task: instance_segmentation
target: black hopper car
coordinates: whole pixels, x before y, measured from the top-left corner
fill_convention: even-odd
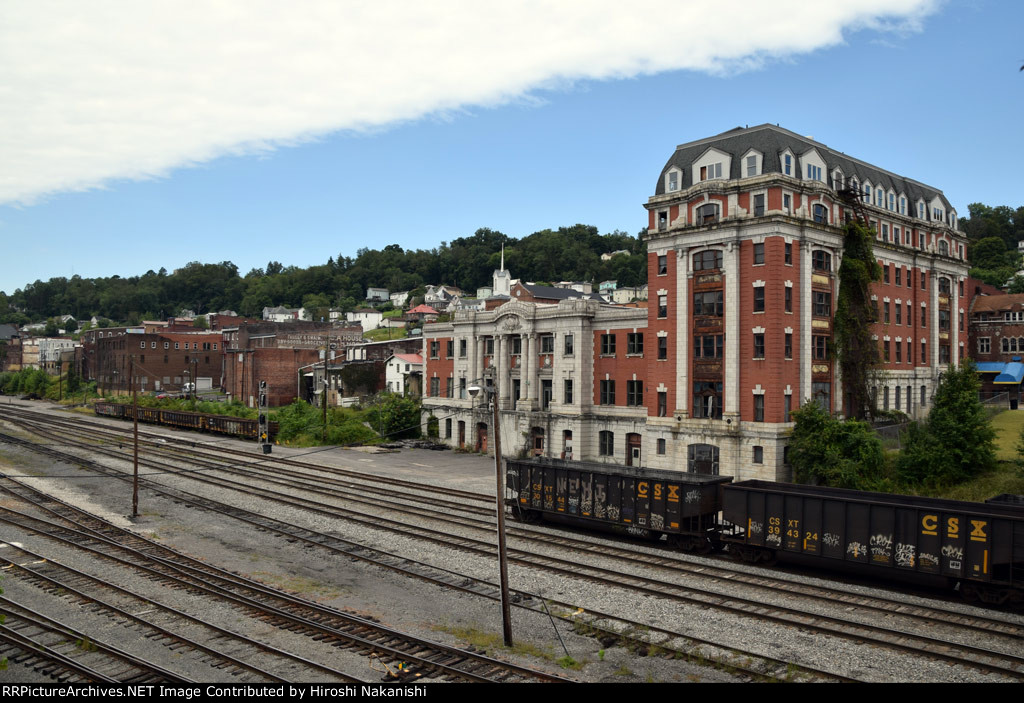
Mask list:
[[[558,460],[511,460],[506,461],[507,503],[513,515],[525,520],[543,519],[661,539],[687,551],[705,552],[724,547],[735,557],[744,561],[772,563],[780,554],[801,555],[801,561],[827,566],[844,563],[847,570],[877,576],[885,573],[918,575],[958,588],[963,598],[995,604],[1024,601],[1024,502],[1017,496],[1001,496],[985,504],[750,480],[735,483],[728,477]]]
[[[235,417],[147,407],[138,407],[138,422],[162,425],[185,429],[196,430],[256,440],[259,422],[255,419],[247,419]],[[97,415],[133,420],[134,406],[126,404],[101,402],[95,404],[94,409]],[[278,432],[278,422],[269,422],[269,436],[271,440]]]

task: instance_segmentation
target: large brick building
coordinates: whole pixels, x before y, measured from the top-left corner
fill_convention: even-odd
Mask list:
[[[269,406],[284,405],[299,397],[308,397],[313,365],[323,361],[325,352],[329,359],[343,356],[345,347],[362,341],[362,328],[357,325],[341,325],[297,320],[285,323],[271,322],[248,323],[222,330],[224,351],[223,372],[223,386],[229,398],[239,400],[250,407],[256,407],[258,383],[266,380]]]
[[[571,445],[574,458],[772,479],[789,478],[785,450],[791,411],[811,399],[840,414],[844,408],[840,379],[830,354],[845,220],[862,215],[876,230],[875,254],[885,275],[871,290],[880,317],[875,332],[884,363],[874,385],[878,407],[920,416],[927,411],[940,372],[965,354],[967,295],[966,238],[957,230],[956,212],[940,190],[866,163],[772,124],[732,131],[677,147],[658,177],[654,194],[648,201],[648,308],[630,311],[577,300],[550,306],[511,302],[488,313],[457,314],[451,324],[427,327],[424,334],[426,408],[441,420],[442,436],[452,443],[481,444],[474,433],[487,432],[483,416],[467,414],[472,402],[461,397],[465,380],[479,376],[492,362],[500,369],[503,448],[511,454],[523,444],[540,453],[555,457]],[[568,381],[574,390],[572,403],[544,403],[548,391],[556,401]],[[566,335],[573,339],[571,355],[564,347]]]
[[[185,383],[198,382],[200,390],[219,387],[220,383],[222,362],[221,337],[219,333],[170,332],[162,333],[147,333],[139,331],[118,331],[98,330],[105,336],[97,336],[94,341],[95,352],[92,370],[100,388],[107,393],[126,393],[131,387],[131,365],[135,364],[135,387],[139,392],[154,391],[181,391]]]

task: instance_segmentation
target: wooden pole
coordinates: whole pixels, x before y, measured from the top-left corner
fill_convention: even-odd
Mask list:
[[[132,518],[138,518],[138,481],[139,475],[138,452],[138,417],[137,390],[135,382],[134,361],[134,355],[131,361],[130,371],[131,375],[130,382],[132,390],[133,400],[133,427],[134,440],[133,463],[134,467],[133,476],[133,499]]]
[[[497,528],[501,599],[504,644],[507,648],[513,646],[511,622],[507,562],[505,543],[504,512],[504,482],[501,467],[501,448],[498,404],[499,400],[498,373],[495,373],[493,389],[493,412],[496,488]]]

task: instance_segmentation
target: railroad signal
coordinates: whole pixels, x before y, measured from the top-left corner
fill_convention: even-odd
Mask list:
[[[268,403],[267,394],[267,382],[264,380],[259,381],[258,406],[259,410],[258,417],[258,442],[261,446],[264,454],[271,454],[272,446],[269,440],[269,428],[267,408]]]

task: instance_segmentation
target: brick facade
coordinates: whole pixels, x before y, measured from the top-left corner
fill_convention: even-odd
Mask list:
[[[927,412],[940,373],[963,356],[967,332],[963,321],[973,289],[963,289],[968,267],[954,209],[939,190],[858,161],[772,124],[734,131],[678,147],[662,171],[648,208],[648,307],[630,310],[583,301],[545,301],[523,287],[517,300],[501,303],[484,313],[457,313],[453,322],[424,328],[425,378],[476,378],[492,367],[498,369],[503,450],[559,456],[570,441],[574,458],[621,463],[639,460],[644,466],[776,480],[790,478],[785,451],[791,410],[813,400],[840,414],[844,411],[842,384],[831,353],[845,220],[864,216],[876,232],[875,253],[889,278],[871,288],[881,314],[874,331],[881,351],[889,344],[889,359],[875,384],[879,405],[920,417]],[[457,397],[424,399],[425,411],[456,422],[453,436],[442,426],[443,440],[479,442],[474,431],[489,432],[487,419],[472,400]],[[464,359],[431,358],[429,344],[451,340],[470,351]],[[546,334],[555,334],[554,355],[541,361],[533,347]],[[558,404],[559,384],[570,382],[575,390],[571,404]],[[643,352],[631,356],[626,350],[630,334],[641,334]],[[627,406],[627,382],[634,398],[642,387],[642,407]],[[567,333],[575,337],[572,355],[559,346]],[[523,391],[518,402],[508,391],[516,382]],[[539,374],[531,370],[534,363],[549,364]],[[546,388],[557,400],[545,407]]]

